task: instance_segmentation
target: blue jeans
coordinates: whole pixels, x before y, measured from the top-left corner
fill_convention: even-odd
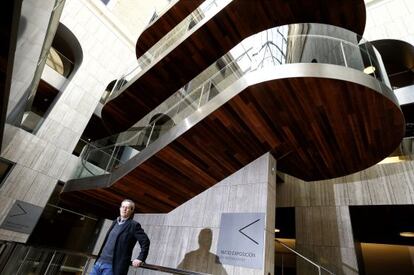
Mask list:
[[[112,266],[112,264],[108,263],[102,263],[104,262],[97,261],[94,266],[90,274],[91,275],[113,275]]]

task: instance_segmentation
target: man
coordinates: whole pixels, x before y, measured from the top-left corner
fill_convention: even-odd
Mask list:
[[[134,211],[135,205],[133,201],[126,199],[121,203],[120,212],[120,216],[112,224],[106,236],[93,269],[90,275],[126,275],[130,264],[133,249],[137,241],[138,241],[141,247],[141,251],[137,259],[133,260],[132,265],[135,267],[139,267],[145,260],[149,251],[150,241],[139,223],[132,219]]]

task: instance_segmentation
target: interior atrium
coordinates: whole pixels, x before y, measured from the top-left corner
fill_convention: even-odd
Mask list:
[[[0,274],[89,274],[120,212],[119,207],[126,198],[135,203],[133,220],[139,222],[151,241],[148,257],[140,268],[129,267],[128,274],[262,274],[266,275],[311,274],[414,274],[414,0],[408,0],[21,0],[0,3],[0,73]],[[131,260],[139,257],[140,249],[137,244]]]

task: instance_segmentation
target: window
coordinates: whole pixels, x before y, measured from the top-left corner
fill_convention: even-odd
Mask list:
[[[0,157],[0,187],[2,186],[5,181],[5,180],[11,171],[15,163],[8,160]]]

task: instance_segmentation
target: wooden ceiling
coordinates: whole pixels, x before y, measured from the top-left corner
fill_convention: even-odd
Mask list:
[[[399,143],[404,134],[404,118],[399,107],[386,97],[364,86],[351,82],[324,78],[300,77],[268,81],[251,86],[240,93],[126,175],[106,188],[67,192],[62,193],[62,198],[73,207],[80,207],[102,216],[111,218],[117,215],[119,202],[126,197],[132,198],[137,204],[137,211],[145,213],[168,212],[238,170],[270,150],[277,160],[278,170],[305,180],[316,180],[334,178],[362,170],[376,163],[392,152]]]
[[[138,39],[136,46],[136,54],[137,58],[141,57],[147,51],[157,42],[191,13],[202,3],[206,0],[180,0],[157,19],[152,25],[145,29]]]
[[[314,1],[304,0],[260,0],[255,1],[247,0],[234,0],[215,16],[201,27],[137,80],[126,85],[126,89],[117,97],[109,102],[103,107],[102,114],[103,121],[114,133],[126,130],[192,79],[245,38],[266,29],[287,24],[298,23],[323,23],[342,27],[362,35],[365,25],[365,5],[363,0],[343,0],[339,1],[323,0]],[[158,30],[149,28],[148,32]]]

